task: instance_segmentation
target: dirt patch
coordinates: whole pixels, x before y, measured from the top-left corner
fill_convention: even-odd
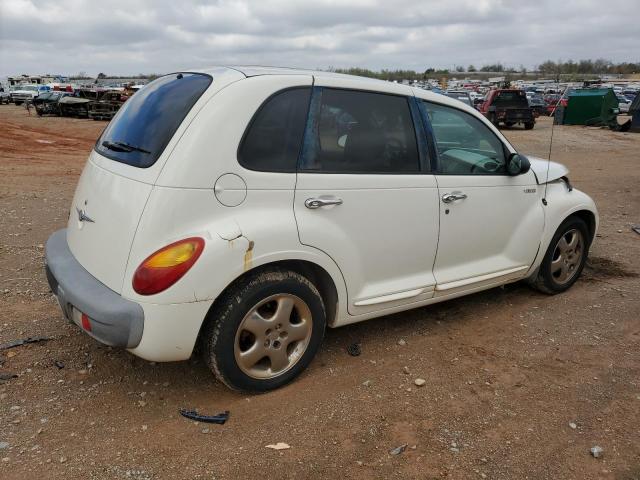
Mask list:
[[[0,344],[25,337],[48,336],[53,340],[12,348],[0,357],[0,374],[16,374],[0,385],[0,479],[249,479],[272,478],[435,479],[636,480],[640,471],[640,297],[640,237],[629,228],[640,221],[639,135],[578,127],[556,126],[552,158],[569,166],[572,184],[593,196],[601,213],[599,235],[591,250],[592,264],[569,292],[555,296],[542,295],[521,284],[514,284],[428,307],[328,331],[321,350],[306,373],[288,387],[263,395],[241,395],[218,384],[198,357],[181,363],[154,364],[97,343],[64,320],[43,275],[43,246],[50,233],[66,225],[72,194],[87,156],[106,123],[64,118],[28,116],[25,109],[0,105]],[[513,129],[504,132],[523,153],[547,157],[551,120],[541,118],[532,131]],[[230,409],[230,420],[223,425],[201,425],[180,416],[181,407],[211,414]],[[354,358],[345,350],[351,343],[360,342],[362,353]],[[604,448],[603,458],[594,459],[588,451],[596,444]],[[272,452],[266,444],[289,443],[290,449]],[[408,448],[397,456],[388,451],[406,443]],[[417,377],[427,381],[421,388],[413,383]]]
[[[602,257],[595,257],[591,256],[588,259],[583,271],[584,280],[597,281],[600,279],[616,278],[636,278],[640,275],[636,272],[629,270],[627,266],[621,262]]]

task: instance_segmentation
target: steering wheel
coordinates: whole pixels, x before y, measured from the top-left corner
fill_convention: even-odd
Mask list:
[[[492,173],[497,171],[500,166],[498,162],[493,159],[486,160],[482,159],[472,165],[469,172],[473,173],[481,167],[485,172]]]

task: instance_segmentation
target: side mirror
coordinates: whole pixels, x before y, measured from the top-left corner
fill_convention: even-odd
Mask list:
[[[507,163],[507,170],[508,174],[512,176],[516,176],[528,172],[530,168],[530,163],[528,159],[524,156],[517,153],[512,153],[509,157]]]

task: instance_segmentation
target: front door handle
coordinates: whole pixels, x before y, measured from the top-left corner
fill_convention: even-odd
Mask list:
[[[342,199],[332,196],[328,196],[324,197],[323,196],[319,197],[313,198],[308,198],[305,202],[305,206],[310,209],[317,209],[325,206],[340,205],[344,202]]]
[[[442,201],[445,203],[451,203],[458,200],[463,200],[467,198],[467,195],[463,193],[458,191],[455,191],[450,193],[446,193],[442,195]]]

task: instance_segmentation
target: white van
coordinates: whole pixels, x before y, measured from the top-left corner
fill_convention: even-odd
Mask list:
[[[577,281],[599,222],[594,201],[570,185],[564,166],[522,156],[480,113],[456,100],[405,85],[331,73],[256,67],[233,67],[169,74],[149,83],[125,103],[95,144],[76,189],[67,228],[52,234],[46,245],[47,276],[66,317],[99,341],[154,361],[187,360],[199,339],[207,361],[218,378],[234,389],[263,392],[291,381],[308,365],[320,346],[326,326],[336,327],[422,306],[523,279],[549,294],[563,291]]]

